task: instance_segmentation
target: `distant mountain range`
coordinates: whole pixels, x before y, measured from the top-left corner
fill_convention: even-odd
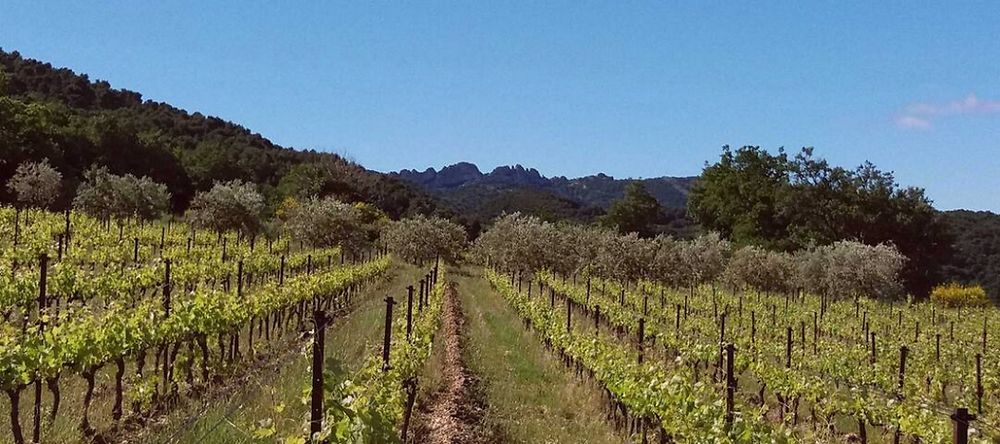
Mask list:
[[[488,173],[484,173],[473,163],[461,162],[443,168],[439,171],[429,168],[423,171],[405,169],[390,175],[415,184],[432,193],[450,200],[471,198],[478,194],[489,196],[517,190],[521,193],[528,192],[551,194],[557,200],[564,200],[581,207],[607,211],[612,202],[622,197],[626,184],[634,180],[642,182],[650,193],[666,208],[681,209],[686,206],[687,196],[697,177],[662,177],[643,179],[617,179],[602,173],[578,178],[567,178],[563,176],[548,178],[541,175],[535,168],[525,168],[520,165],[498,167]]]

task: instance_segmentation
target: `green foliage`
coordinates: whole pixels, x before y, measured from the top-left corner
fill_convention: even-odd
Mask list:
[[[657,339],[657,344],[669,342],[680,352],[676,360],[648,359],[638,363],[632,346],[609,335],[575,334],[568,330],[562,304],[551,307],[547,298],[531,297],[516,288],[507,277],[489,268],[484,274],[490,283],[525,320],[534,332],[545,340],[546,345],[584,369],[619,403],[636,417],[651,419],[654,425],[662,428],[675,442],[704,442],[737,443],[766,442],[781,443],[794,441],[791,431],[782,424],[771,424],[760,414],[737,415],[730,427],[725,425],[724,403],[718,401],[718,390],[710,384],[699,382],[692,365],[667,366],[671,362],[687,364],[695,359],[691,350],[700,347],[711,353],[718,348],[718,342],[705,347],[688,338],[671,340],[672,335],[653,333],[652,323],[645,323],[647,337]],[[536,276],[558,294],[570,299],[580,306],[594,310],[599,297],[602,314],[610,327],[633,332],[642,314],[632,310],[633,305],[617,304],[617,291],[610,294],[586,291],[548,273]],[[682,341],[688,346],[680,348]]]
[[[324,374],[324,397],[325,407],[322,430],[311,437],[313,442],[327,441],[333,444],[383,444],[400,442],[397,429],[403,419],[407,391],[417,389],[417,378],[430,356],[434,336],[440,327],[445,285],[445,268],[441,267],[438,282],[432,287],[424,309],[413,314],[412,334],[407,338],[405,310],[397,310],[392,320],[393,324],[389,368],[384,368],[380,351],[369,355],[357,373],[349,374],[337,360],[327,360],[328,367]]]
[[[641,237],[651,237],[654,233],[654,224],[661,218],[662,208],[655,198],[647,192],[642,182],[633,181],[626,186],[624,198],[614,202],[606,215],[602,220],[603,225],[616,229],[620,234],[636,233]]]
[[[1000,300],[1000,215],[989,212],[963,211],[943,212],[941,216],[954,240],[955,253],[944,269],[945,281],[982,285],[995,301]]]
[[[714,230],[740,244],[753,244],[786,251],[803,248],[813,244],[824,245],[840,240],[855,240],[872,245],[890,242],[909,259],[903,275],[908,290],[915,295],[926,295],[933,284],[939,281],[942,263],[948,260],[950,243],[941,220],[920,188],[900,188],[891,173],[881,171],[868,162],[853,170],[830,166],[825,160],[813,157],[813,150],[807,147],[791,159],[782,149],[775,156],[758,147],[746,146],[734,151],[725,147],[718,163],[706,167],[690,195],[689,212],[704,228]]]

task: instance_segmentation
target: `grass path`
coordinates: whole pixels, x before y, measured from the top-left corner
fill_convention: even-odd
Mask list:
[[[522,443],[622,443],[624,438],[616,435],[611,426],[603,420],[602,404],[598,388],[577,378],[546,350],[539,339],[524,328],[520,318],[508,307],[502,297],[491,289],[477,268],[469,267],[451,273],[448,278],[455,279],[466,319],[465,329],[467,337],[464,358],[471,371],[481,379],[487,407],[486,419],[491,425],[503,431],[508,441]]]

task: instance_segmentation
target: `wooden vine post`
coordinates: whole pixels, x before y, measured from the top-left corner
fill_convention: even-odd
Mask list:
[[[46,324],[44,316],[44,311],[47,306],[47,273],[49,257],[44,253],[39,256],[40,273],[39,278],[38,311],[38,319],[39,335],[44,335],[45,328]],[[40,378],[34,382],[34,402],[33,419],[32,442],[36,443],[40,443],[41,405],[41,398],[42,390]]]
[[[407,286],[407,301],[406,332],[406,336],[408,343],[411,339],[412,327],[413,303],[414,290],[412,285]]]
[[[391,341],[392,319],[392,312],[395,301],[390,295],[385,299],[386,305],[386,312],[384,329],[383,350],[382,356],[383,358],[382,372],[387,372],[390,368],[390,353]]]
[[[169,258],[164,260],[165,265],[163,286],[163,302],[164,319],[169,319],[171,307],[171,266],[172,262]],[[162,357],[163,365],[162,374],[164,381],[164,395],[169,391],[169,377],[170,361],[169,344],[161,346],[163,358]]]
[[[424,304],[425,281],[422,278],[419,282],[418,308],[418,312],[422,312]]]
[[[736,382],[734,372],[734,361],[735,347],[731,342],[725,346],[726,360],[726,414],[725,421],[727,430],[731,429],[734,418],[734,414],[735,406],[734,401],[736,386]]]
[[[281,255],[280,260],[280,265],[278,278],[279,280],[279,286],[283,286],[285,278],[286,259],[285,255]]]
[[[875,331],[870,333],[871,339],[871,364],[874,365],[877,363],[877,354],[876,335]]]
[[[679,337],[680,333],[681,312],[681,308],[682,308],[680,304],[675,304],[675,337]]]
[[[953,424],[953,444],[968,444],[968,435],[970,422],[976,420],[976,415],[969,414],[967,408],[957,408],[950,418]]]
[[[791,368],[792,344],[792,327],[786,327],[787,336],[786,343],[786,368]]]
[[[599,336],[600,331],[599,324],[601,309],[600,305],[595,305],[594,326],[595,332],[595,336]]]
[[[316,309],[313,314],[314,326],[314,337],[312,351],[312,369],[311,402],[310,427],[310,440],[313,435],[321,431],[322,427],[323,407],[323,401],[324,397],[323,388],[324,377],[323,376],[323,358],[325,354],[325,342],[326,312]]]
[[[572,331],[572,312],[571,299],[567,297],[565,300],[566,304],[566,330],[569,335]]]
[[[982,339],[982,353],[985,355],[987,352],[987,331],[988,321],[985,317],[983,322]]]
[[[725,333],[726,329],[726,322],[727,312],[724,311],[719,320],[719,329],[720,333],[719,338],[719,355],[718,360],[716,365],[716,369],[713,373],[713,378],[717,378],[718,372],[722,369],[724,362],[724,354],[726,347]]]
[[[977,407],[977,412],[982,415],[983,412],[983,406],[984,388],[982,382],[982,354],[977,353],[975,357],[976,361],[976,385]]]
[[[902,399],[904,391],[904,383],[906,367],[906,362],[909,350],[907,346],[904,345],[900,347],[900,356],[898,378],[898,398]]]
[[[644,338],[645,322],[644,318],[640,317],[638,325],[638,346],[639,352],[638,359],[638,363],[642,365],[644,358]]]

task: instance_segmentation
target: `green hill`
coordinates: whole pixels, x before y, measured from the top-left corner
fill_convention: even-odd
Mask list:
[[[272,206],[286,196],[314,190],[302,190],[300,176],[322,174],[322,182],[318,191],[324,194],[336,194],[347,200],[360,200],[372,202],[394,217],[412,213],[447,212],[422,191],[400,180],[366,169],[335,154],[282,147],[240,125],[215,117],[179,109],[168,104],[143,99],[141,93],[112,87],[107,81],[93,81],[84,75],[0,49],[0,179],[4,184],[21,161],[47,158],[64,176],[64,192],[56,207],[67,206],[85,170],[92,165],[105,165],[113,172],[148,176],[167,185],[172,194],[174,211],[184,210],[196,191],[209,188],[213,182],[240,179],[257,183]],[[12,198],[5,187],[0,187],[0,202],[9,202]]]

